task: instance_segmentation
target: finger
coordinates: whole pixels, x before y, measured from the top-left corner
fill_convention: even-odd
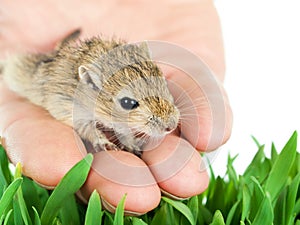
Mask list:
[[[164,68],[165,74],[166,72],[170,89],[175,99],[176,104],[180,111],[180,125],[182,136],[188,140],[195,148],[201,151],[213,150],[217,148],[228,140],[230,136],[232,127],[232,113],[227,96],[223,87],[216,79],[210,78],[210,84],[202,83],[197,80],[197,78],[174,69],[168,69]],[[195,76],[211,76],[206,74],[198,74]]]
[[[204,191],[207,187],[209,180],[206,170],[200,169],[204,167],[201,164],[203,163],[199,153],[186,141],[174,135],[168,135],[160,145],[154,149],[143,153],[142,158],[149,167],[158,184],[163,191],[180,198],[187,198],[198,194]]]
[[[83,154],[78,148],[76,140],[76,134],[68,127],[51,119],[24,118],[14,122],[6,128],[3,134],[3,143],[7,151],[8,156],[13,163],[21,162],[24,174],[30,177],[44,186],[51,187],[56,186],[61,179],[72,166],[82,158]],[[144,186],[135,187],[129,185],[119,184],[99,176],[96,172],[92,171],[86,184],[84,190],[86,198],[96,188],[102,197],[110,204],[116,206],[124,194],[127,192],[126,211],[144,213],[154,208],[158,205],[160,198],[160,192],[150,172],[146,170],[146,174],[141,173],[145,179],[146,175],[151,177],[152,183]],[[94,161],[96,167],[104,161],[101,158],[101,154],[97,154]],[[135,159],[127,163],[137,163],[142,161],[133,155],[129,154]],[[130,171],[122,170],[124,177],[129,176],[130,179],[132,175]],[[112,165],[108,160],[107,165]],[[134,179],[140,178],[140,175]]]
[[[81,141],[72,128],[61,123],[52,118],[46,111],[41,108],[28,103],[23,99],[12,93],[2,84],[0,84],[0,92],[4,94],[0,98],[0,110],[1,114],[0,129],[0,134],[2,137],[2,142],[12,163],[21,162],[24,175],[30,177],[43,186],[52,187],[56,186],[61,179],[71,167],[77,163],[86,153]],[[112,158],[106,158],[104,152],[95,155],[93,168],[83,189],[84,196],[88,199],[91,193],[95,188],[102,195],[104,200],[110,205],[116,206],[124,194],[127,192],[126,211],[131,212],[144,213],[152,209],[157,206],[160,200],[160,191],[151,173],[143,161],[131,154],[126,152],[112,152],[109,154],[115,157],[117,161]],[[126,180],[110,180],[98,174],[106,166],[113,166],[111,172]],[[123,165],[126,164],[126,168],[118,169],[117,164]],[[6,100],[3,96],[7,96]],[[137,166],[140,170],[136,169]]]
[[[94,154],[95,159],[92,166],[92,169],[85,185],[82,189],[82,195],[87,199],[92,191],[96,189],[105,203],[109,202],[112,207],[107,209],[113,212],[115,208],[123,196],[127,193],[125,205],[125,209],[126,213],[143,214],[155,208],[159,204],[161,195],[160,194],[160,190],[156,183],[156,182],[146,164],[141,159],[130,153],[122,151],[109,151],[105,152],[104,151]]]
[[[1,117],[0,126],[0,136],[3,136],[3,132],[5,128],[9,126],[12,123],[17,120],[21,120],[23,118],[37,118],[45,119],[45,118],[49,119],[50,118],[47,112],[41,108],[36,106],[32,104],[28,104],[25,99],[24,99],[18,96],[14,93],[8,90],[4,84],[0,82],[0,89],[1,93],[0,100],[0,113]],[[16,109],[20,109],[21,110],[16,110]]]
[[[22,165],[23,173],[35,180],[39,183],[49,187],[56,186],[61,179],[69,169],[79,161],[85,154],[79,151],[78,143],[80,143],[79,139],[70,127],[56,121],[46,114],[43,110],[37,109],[38,107],[32,107],[28,104],[15,102],[7,105],[1,105],[0,109],[2,117],[0,124],[0,133],[2,137],[2,142],[12,163],[16,164],[19,161]],[[20,112],[25,112],[23,116]]]

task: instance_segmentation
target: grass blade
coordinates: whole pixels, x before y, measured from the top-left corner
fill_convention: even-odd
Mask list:
[[[24,200],[22,190],[20,186],[19,188],[16,195],[17,200],[20,210],[23,220],[25,224],[26,225],[32,225],[32,224],[29,214],[26,204]]]
[[[7,188],[4,192],[0,200],[0,216],[1,216],[12,201],[15,194],[20,186],[22,182],[22,178],[18,178],[12,182]]]
[[[235,216],[236,211],[238,206],[239,206],[240,202],[241,201],[237,201],[232,207],[229,212],[226,219],[226,225],[230,225],[232,224],[232,220],[235,218],[237,218],[237,216]]]
[[[198,196],[192,196],[194,197],[190,198],[187,204],[188,207],[192,213],[192,214],[194,218],[195,223],[196,225],[198,217],[199,211],[199,205]]]
[[[300,172],[293,180],[291,184],[289,185],[288,190],[287,196],[286,209],[285,208],[286,214],[286,219],[285,224],[292,224],[294,217],[295,211],[294,213],[295,207],[295,205],[297,197],[297,192],[299,191],[300,179]]]
[[[10,209],[7,214],[6,213],[5,219],[3,223],[3,225],[7,225],[9,222],[9,218],[10,220],[13,210],[14,209]]]
[[[143,220],[136,217],[132,217],[132,225],[147,225],[147,222],[146,224]]]
[[[272,166],[271,160],[265,157],[264,152],[264,146],[262,146],[254,158],[251,163],[246,170],[244,174],[244,180],[247,182],[251,182],[251,178],[252,176],[254,177],[261,183],[268,177]]]
[[[261,186],[259,182],[255,177],[251,177],[251,178],[253,182],[253,188],[251,200],[251,206],[250,213],[249,217],[251,221],[254,219],[258,212],[258,210],[261,206],[262,202],[265,197],[265,195],[264,191]]]
[[[85,225],[95,224],[101,225],[101,222],[103,213],[101,210],[101,204],[99,195],[96,190],[94,190],[89,200],[86,214],[85,219]]]
[[[205,205],[207,209],[211,211],[211,212],[215,212],[217,210],[225,211],[225,204],[224,191],[226,187],[226,183],[225,182],[222,178],[218,176],[214,182],[210,187],[208,193],[206,205]],[[233,197],[231,196],[230,196],[228,197]]]
[[[42,213],[41,218],[41,224],[51,224],[55,217],[58,213],[61,206],[67,197],[74,194],[84,183],[88,175],[93,158],[92,154],[88,154],[88,155],[74,166],[63,178],[53,192],[49,198]]]
[[[297,133],[295,131],[292,136],[276,159],[268,177],[266,181],[265,188],[266,191],[270,193],[272,201],[273,202],[283,188],[287,180],[290,169],[292,166],[296,156],[297,137]]]
[[[253,136],[251,136],[253,140],[258,148],[262,147],[263,145],[260,144],[256,138],[252,135]]]
[[[33,181],[26,177],[23,177],[23,181],[21,186],[24,200],[25,202],[31,218],[34,218],[34,212],[32,209],[32,205],[36,209],[39,214],[41,214],[44,207],[49,197],[48,191],[39,186]]]
[[[286,219],[286,211],[287,201],[286,203],[287,197],[287,188],[285,188],[280,194],[277,199],[276,202],[274,209],[274,225],[280,225],[284,224],[288,225],[285,223]]]
[[[169,218],[168,209],[168,204],[164,203],[162,203],[161,206],[155,214],[151,223],[151,225],[172,225],[170,216]]]
[[[298,152],[296,152],[296,156],[294,162],[291,167],[288,175],[292,180],[295,176],[296,178],[296,175],[300,173],[300,153]]]
[[[258,209],[257,213],[252,224],[253,225],[271,224],[273,223],[273,219],[274,217],[272,204],[271,200],[271,196],[268,194],[270,193],[266,193],[266,194],[262,202],[262,203]]]
[[[2,215],[0,218],[0,224],[2,225],[5,218],[5,215]]]
[[[185,217],[181,220],[181,218],[180,218],[182,214],[181,214],[177,211],[169,204],[167,204],[167,214],[170,219],[170,224],[175,225],[179,225],[179,222],[180,224],[183,219],[184,221]]]
[[[242,190],[243,194],[242,192],[243,197],[242,202],[242,213],[241,220],[244,221],[246,217],[248,217],[250,213],[251,207],[251,196],[252,198],[248,185],[245,185]]]
[[[24,225],[24,223],[20,207],[16,198],[14,198],[13,203],[13,220],[14,224],[23,225]]]
[[[104,220],[104,225],[113,225],[114,219],[113,218],[113,214],[112,214],[109,212],[105,210],[104,212],[103,210]]]
[[[274,143],[272,143],[271,152],[271,161],[274,162],[275,162],[278,156],[278,154]]]
[[[299,197],[295,204],[294,211],[294,212],[296,215],[300,214],[300,199]]]
[[[63,225],[64,224],[69,224],[76,225],[80,225],[80,220],[79,216],[76,202],[75,197],[75,195],[71,195],[67,197],[63,203],[63,204],[59,212],[59,217]]]
[[[226,183],[225,181],[225,183],[223,193],[227,193],[225,194],[223,194],[224,202],[224,206],[219,210],[221,211],[223,215],[227,215],[229,212],[233,204],[237,201],[238,201],[238,195],[242,195],[237,191],[239,191],[237,186],[238,184],[239,183],[233,184],[235,183],[231,180]],[[221,195],[220,197],[222,197]]]
[[[166,197],[162,197],[163,200],[171,205],[187,218],[187,219],[191,225],[195,225],[195,220],[191,211],[186,205],[181,202],[173,200],[170,199]]]
[[[224,219],[222,213],[218,210],[217,210],[214,215],[213,217],[213,221],[209,224],[212,225],[225,225]]]
[[[33,219],[34,223],[32,224],[37,225],[41,225],[41,223],[39,215],[37,211],[34,207],[32,207],[34,214],[34,221]]]
[[[10,184],[12,180],[12,176],[8,165],[9,165],[5,150],[4,149],[1,144],[0,146],[0,197],[2,196],[3,192],[4,189]]]
[[[236,188],[238,184],[238,177],[233,165],[233,163],[237,157],[239,155],[237,155],[232,158],[229,153],[227,163],[227,169],[226,173],[228,176],[229,180],[233,182],[235,186]]]
[[[16,200],[16,204],[20,205],[19,206],[20,212],[22,217],[25,224],[26,225],[32,225],[31,218],[30,218],[28,210],[23,196],[22,187],[20,186],[17,191],[15,196]],[[14,177],[16,178],[14,179],[20,178],[22,175],[22,168],[20,163],[17,163]]]
[[[297,152],[296,160],[294,161],[296,161],[295,166],[296,164],[296,170],[299,174],[300,172],[300,153]]]
[[[197,224],[201,225],[203,224],[207,224],[211,222],[213,218],[213,215],[212,214],[207,208],[200,204],[199,207],[199,211],[197,220]]]
[[[126,193],[122,198],[120,202],[119,202],[117,207],[116,210],[115,214],[114,221],[113,225],[123,225],[124,223],[124,210],[126,197]]]
[[[257,175],[259,172],[260,168],[257,166],[259,165],[265,160],[264,147],[264,145],[263,145],[259,147],[258,151],[252,160],[250,164],[246,169],[243,175],[246,181],[249,181],[252,175],[253,176],[257,176]]]

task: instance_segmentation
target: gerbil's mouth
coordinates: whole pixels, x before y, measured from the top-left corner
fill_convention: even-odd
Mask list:
[[[173,130],[169,132],[165,132],[160,130],[152,130],[151,133],[146,132],[144,131],[140,131],[135,129],[131,129],[131,132],[135,138],[143,139],[148,140],[154,138],[159,139],[165,137],[167,134],[172,132]]]
[[[143,143],[146,143],[151,137],[150,135],[144,132],[134,129],[129,128],[128,132],[130,133],[122,134],[116,133],[114,129],[112,128],[108,128],[97,122],[96,124],[96,128],[103,133],[108,140],[113,143],[119,148],[122,150],[126,150],[127,148],[120,140],[119,138],[123,138],[122,137],[127,135],[132,136],[137,139],[142,140]]]
[[[99,122],[96,122],[96,126],[97,130],[101,131],[109,141],[110,141],[118,146],[117,142],[118,140],[116,133],[115,134],[114,129],[108,128],[104,126]]]
[[[95,123],[97,124],[96,126],[97,130],[101,131],[109,141],[116,145],[120,150],[130,151],[130,149],[125,145],[129,143],[124,142],[124,138],[128,138],[126,137],[127,135],[129,139],[133,138],[137,141],[136,142],[142,149],[146,146],[148,146],[147,148],[151,147],[156,146],[163,140],[166,135],[174,131],[174,129],[152,129],[150,133],[144,130],[142,130],[135,128],[131,128],[127,127],[126,131],[128,132],[124,133],[120,133],[116,132],[113,128],[108,128],[99,123]]]

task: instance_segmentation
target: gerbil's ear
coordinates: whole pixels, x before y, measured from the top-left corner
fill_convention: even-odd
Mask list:
[[[55,48],[55,50],[58,50],[71,41],[76,39],[79,38],[79,37],[81,33],[81,29],[79,28],[78,28],[72,32],[65,37],[59,42],[57,44]]]
[[[97,91],[99,91],[101,87],[102,83],[101,80],[100,75],[93,71],[87,67],[83,65],[81,65],[80,67],[79,65],[78,72],[80,81],[88,85],[93,89]]]
[[[139,45],[140,50],[141,49],[143,54],[146,58],[151,59],[151,53],[148,46],[147,42],[143,41],[145,42],[141,42]]]

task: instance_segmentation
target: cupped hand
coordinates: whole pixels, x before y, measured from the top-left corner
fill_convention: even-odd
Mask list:
[[[93,190],[97,189],[106,207],[112,211],[123,195],[127,193],[125,209],[132,213],[145,213],[158,205],[162,192],[175,198],[186,198],[201,193],[207,187],[209,179],[203,166],[199,151],[214,150],[230,137],[232,116],[230,106],[221,83],[224,77],[224,63],[221,34],[217,14],[212,2],[208,0],[183,2],[167,1],[107,1],[103,2],[95,1],[75,2],[70,0],[58,1],[42,1],[34,0],[16,3],[8,0],[3,0],[0,9],[0,59],[15,53],[27,51],[40,52],[51,50],[56,43],[73,30],[81,28],[83,32],[82,38],[102,34],[106,37],[117,36],[132,42],[147,39],[168,41],[179,45],[191,51],[203,60],[210,68],[217,84],[224,114],[223,129],[217,131],[219,137],[214,139],[214,119],[211,112],[211,106],[204,91],[193,78],[178,70],[162,67],[170,85],[174,84],[178,89],[183,90],[185,98],[190,99],[188,105],[183,107],[181,123],[181,133],[175,132],[167,136],[159,146],[150,151],[145,151],[141,159],[127,152],[121,151],[100,152],[96,154],[88,179],[81,191],[82,197],[86,199]],[[32,104],[8,90],[5,84],[0,79],[0,135],[12,163],[22,162],[24,174],[30,177],[42,185],[53,188],[69,169],[85,155],[81,141],[71,128],[53,119],[45,110]],[[183,94],[174,89],[173,94],[179,105]]]

